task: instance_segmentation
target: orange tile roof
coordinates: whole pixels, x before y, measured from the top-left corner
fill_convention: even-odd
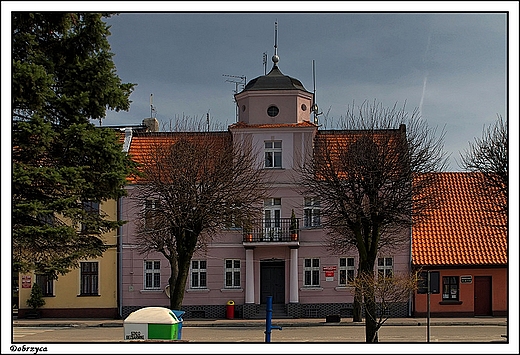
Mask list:
[[[501,228],[492,226],[489,221],[498,216],[486,210],[483,196],[476,193],[474,182],[475,173],[461,172],[440,173],[436,188],[442,190],[445,197],[440,207],[434,211],[429,219],[416,224],[412,228],[412,254],[413,264],[419,266],[494,265],[507,265],[507,228]],[[505,217],[498,218],[495,224],[506,225]]]
[[[356,155],[366,151],[372,144],[378,150],[370,154],[373,158],[376,154],[384,157],[384,160],[393,159],[395,163],[393,167],[398,168],[400,163],[405,162],[400,157],[405,148],[399,145],[406,143],[405,136],[405,130],[404,126],[399,129],[356,130],[321,130],[316,134],[314,144],[314,155],[315,161],[319,163],[317,167],[317,174],[320,170],[320,164],[327,172],[331,164],[338,175],[342,177],[348,176],[350,169],[356,167],[357,164],[349,165],[352,160],[348,158],[350,153]],[[361,144],[355,148],[354,143]],[[390,168],[389,164],[386,168]]]
[[[255,128],[281,128],[308,127],[317,127],[316,125],[308,121],[303,121],[299,123],[290,123],[268,124],[250,124],[240,121],[236,123],[229,126],[230,129]]]
[[[195,142],[211,139],[215,145],[215,147],[221,147],[223,151],[232,141],[230,132],[226,131],[219,131],[217,132],[155,132],[135,133],[133,134],[129,150],[129,154],[134,161],[140,164],[142,164],[149,160],[150,155],[154,149],[171,145],[178,141],[180,138],[188,139]],[[134,183],[140,180],[140,178],[130,176],[129,181]]]

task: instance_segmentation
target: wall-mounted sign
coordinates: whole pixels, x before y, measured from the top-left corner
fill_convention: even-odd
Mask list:
[[[336,266],[325,266],[324,265],[323,270],[325,273],[325,277],[326,281],[333,281],[334,279],[334,275],[336,268]]]
[[[472,283],[472,276],[470,275],[468,276],[461,276],[460,279],[461,283],[470,284]]]
[[[31,276],[29,275],[24,275],[20,278],[22,278],[22,288],[31,288]]]

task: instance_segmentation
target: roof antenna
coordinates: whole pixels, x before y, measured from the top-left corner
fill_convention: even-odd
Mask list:
[[[244,89],[246,85],[246,76],[240,76],[223,74],[223,76],[233,78],[235,79],[227,79],[226,82],[228,82],[235,83],[235,87],[234,94],[237,94],[239,91]],[[239,117],[238,110],[238,106],[236,105],[236,101],[234,97],[233,100],[235,103],[235,114],[236,122],[238,122],[238,115]]]
[[[154,106],[153,105],[153,92],[150,96],[150,118],[153,118],[153,113],[156,113],[156,110]]]
[[[268,74],[267,73],[267,52],[264,52],[263,55],[263,59],[264,75]]]
[[[315,62],[313,59],[312,63],[313,77],[313,91],[314,89],[313,98],[313,102],[311,110],[313,112],[314,116],[314,124],[317,125],[318,125],[318,116],[322,114],[323,114],[323,112],[319,112],[319,109],[316,100],[316,90],[315,67]]]
[[[274,50],[274,54],[272,58],[273,64],[274,62],[274,67],[277,67],[277,63],[279,62],[279,57],[277,51],[277,46],[278,28],[278,24],[276,19],[275,24],[275,37]]]

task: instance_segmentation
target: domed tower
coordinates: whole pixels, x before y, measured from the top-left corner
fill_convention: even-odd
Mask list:
[[[262,124],[296,124],[310,121],[311,107],[313,98],[313,94],[307,91],[299,80],[283,74],[278,67],[279,58],[277,53],[276,34],[275,35],[275,52],[272,58],[273,66],[269,73],[251,80],[242,91],[234,96],[238,107],[238,121],[251,125]]]

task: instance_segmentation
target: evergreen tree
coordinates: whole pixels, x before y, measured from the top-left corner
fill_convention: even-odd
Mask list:
[[[92,208],[102,202],[123,196],[127,176],[133,172],[133,163],[123,151],[115,130],[96,127],[90,120],[103,120],[107,110],[128,110],[134,84],[122,83],[116,72],[108,42],[109,28],[102,20],[110,14],[49,12],[41,13],[24,13],[12,13],[12,169],[12,238],[14,270],[25,272],[33,270],[57,277],[75,267],[80,259],[101,256],[106,247],[101,234],[120,226],[120,222],[106,219],[104,214]]]
[[[36,283],[34,283],[31,290],[30,298],[26,301],[27,305],[31,307],[33,309],[37,309],[45,305],[45,301],[43,298],[43,293],[41,287]]]

